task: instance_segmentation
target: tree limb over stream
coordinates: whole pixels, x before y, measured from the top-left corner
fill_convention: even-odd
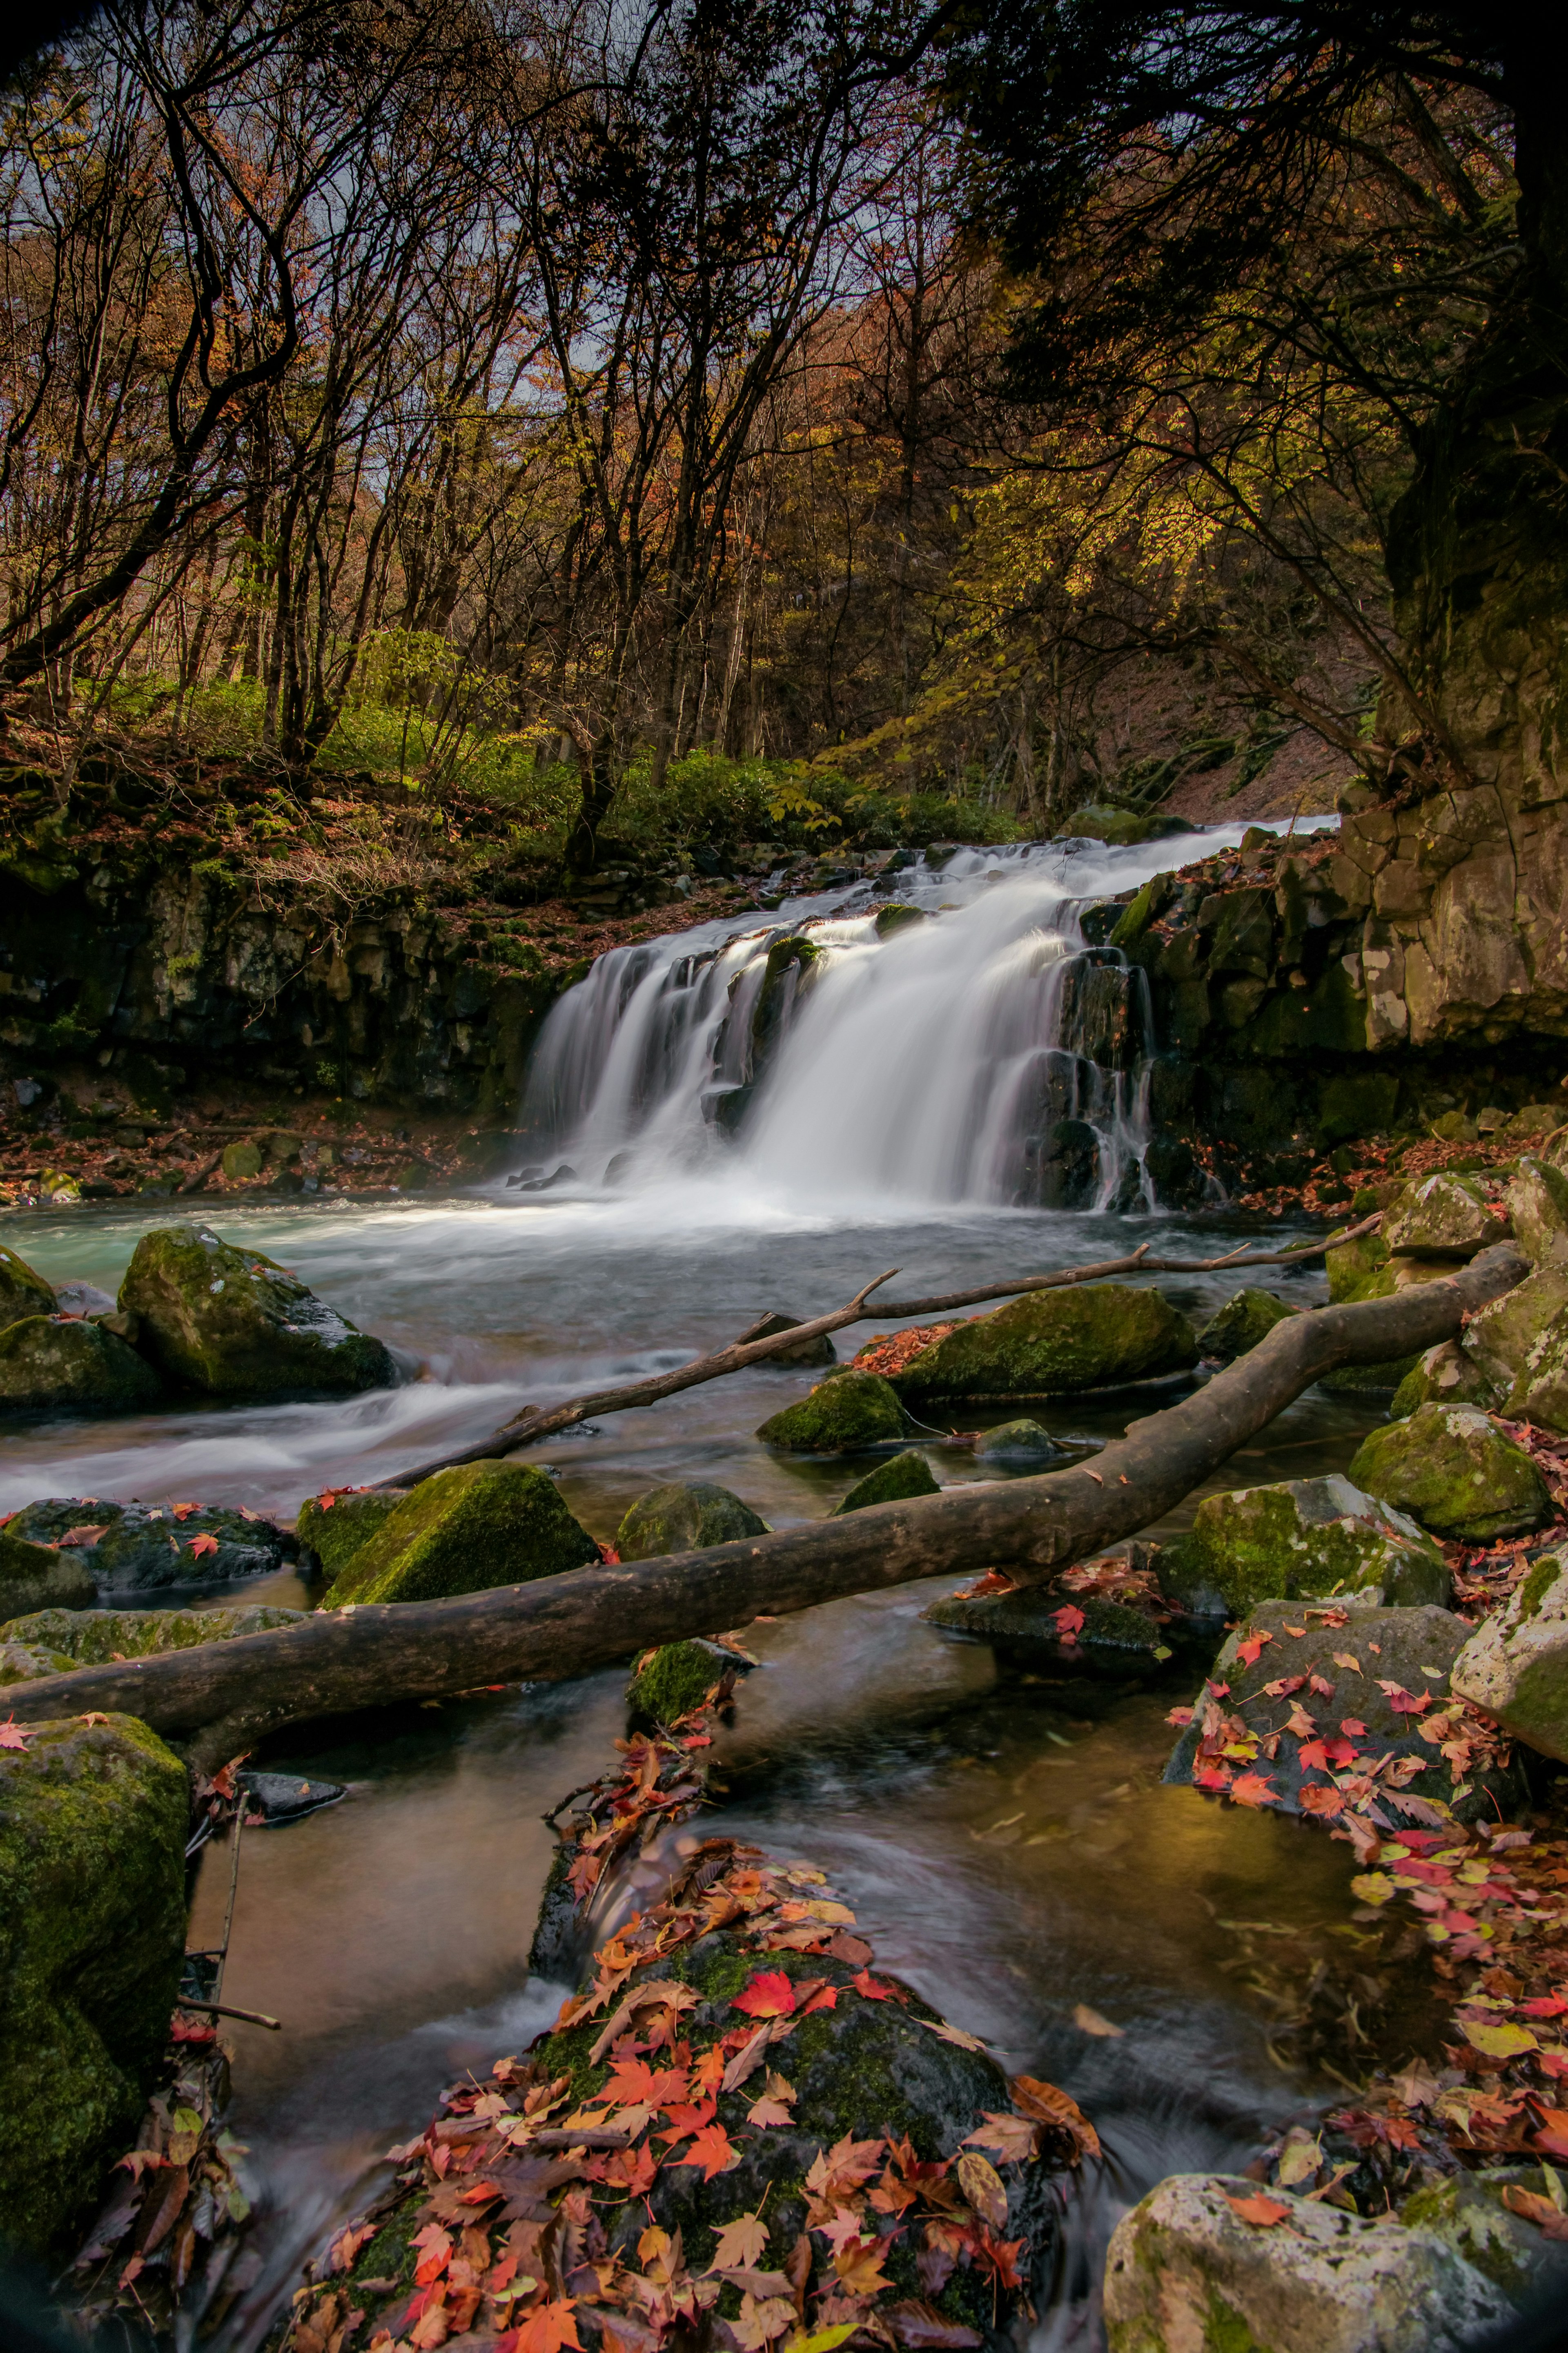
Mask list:
[[[517,1680],[563,1681],[614,1663],[654,1644],[741,1626],[761,1612],[781,1615],[863,1590],[997,1565],[1036,1581],[1158,1520],[1321,1375],[1345,1364],[1383,1362],[1453,1338],[1468,1316],[1524,1279],[1530,1264],[1508,1244],[1497,1244],[1451,1276],[1378,1299],[1309,1311],[1278,1323],[1255,1349],[1176,1405],[1136,1422],[1089,1465],[993,1484],[961,1487],[695,1552],[584,1569],[440,1602],[343,1608],[274,1631],[39,1679],[8,1689],[5,1701],[24,1721],[94,1709],[130,1713],[176,1739],[199,1736],[197,1757],[211,1762],[287,1724],[402,1700],[441,1696]]]
[[[1117,1259],[920,1299],[865,1303],[899,1269],[877,1277],[843,1307],[763,1337],[753,1337],[757,1324],[731,1345],[661,1375],[545,1406],[528,1407],[485,1440],[374,1483],[382,1487],[413,1486],[442,1471],[474,1461],[498,1459],[599,1414],[650,1406],[685,1389],[727,1375],[859,1321],[912,1321],[959,1307],[1132,1273],[1170,1272],[1195,1273],[1307,1261],[1321,1256],[1331,1244],[1324,1240],[1269,1252],[1247,1252],[1245,1247],[1203,1261],[1151,1257],[1147,1243]],[[1379,1212],[1334,1238],[1334,1247],[1372,1231],[1382,1222]]]

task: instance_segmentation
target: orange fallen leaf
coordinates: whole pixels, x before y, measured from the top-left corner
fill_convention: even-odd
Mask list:
[[[722,2125],[712,2121],[695,2134],[685,2155],[672,2161],[678,2165],[700,2167],[704,2182],[740,2165],[742,2153],[733,2147]]]
[[[1251,2225],[1262,2228],[1272,2227],[1288,2219],[1291,2209],[1260,2191],[1239,2199],[1228,2192],[1225,2193],[1226,2201],[1237,2217]]]
[[[191,1539],[189,1548],[193,1556],[199,1558],[216,1552],[219,1548],[218,1538],[204,1532]]]
[[[796,1999],[795,1988],[787,1974],[781,1970],[756,1972],[731,2006],[752,2018],[771,2018],[789,2015],[795,2010]]]

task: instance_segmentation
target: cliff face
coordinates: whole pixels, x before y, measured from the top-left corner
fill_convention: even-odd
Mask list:
[[[0,871],[0,1042],[23,1061],[139,1064],[153,1088],[213,1078],[300,1085],[348,1099],[510,1117],[518,1101],[528,1048],[562,983],[536,950],[517,943],[474,944],[462,923],[389,900],[339,925],[302,907],[268,907],[220,871],[153,862],[141,866],[102,864],[85,873]]]

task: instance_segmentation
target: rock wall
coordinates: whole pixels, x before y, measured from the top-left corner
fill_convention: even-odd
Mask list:
[[[124,1071],[145,1100],[199,1078],[300,1084],[341,1097],[510,1118],[519,1099],[526,1051],[560,987],[578,968],[553,975],[537,951],[518,942],[474,944],[463,921],[391,896],[342,924],[299,906],[268,907],[216,865],[153,862],[103,863],[79,876],[0,872],[0,1039],[16,1071],[66,1060]]]

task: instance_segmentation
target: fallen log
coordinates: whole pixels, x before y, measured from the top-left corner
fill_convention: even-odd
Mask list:
[[[544,1406],[528,1406],[488,1438],[376,1482],[377,1486],[407,1488],[444,1471],[473,1461],[499,1459],[598,1414],[645,1408],[859,1321],[911,1321],[970,1304],[1110,1279],[1127,1273],[1173,1272],[1194,1273],[1305,1261],[1322,1256],[1331,1244],[1324,1240],[1272,1252],[1247,1252],[1246,1245],[1221,1256],[1201,1261],[1152,1258],[1148,1244],[1116,1259],[919,1299],[866,1303],[898,1270],[891,1270],[873,1281],[844,1306],[764,1337],[752,1336],[773,1319],[770,1314],[727,1346],[666,1373]],[[1379,1212],[1336,1238],[1335,1246],[1371,1232],[1382,1221]]]
[[[10,1687],[5,1698],[23,1722],[88,1710],[130,1713],[176,1739],[202,1733],[197,1761],[220,1758],[280,1725],[395,1701],[452,1694],[520,1680],[568,1680],[678,1637],[718,1633],[764,1611],[780,1615],[862,1590],[997,1564],[1033,1582],[1154,1522],[1324,1373],[1348,1363],[1376,1363],[1425,1349],[1457,1335],[1465,1317],[1519,1283],[1530,1264],[1508,1244],[1497,1244],[1451,1276],[1379,1299],[1321,1308],[1279,1322],[1255,1349],[1173,1407],[1134,1423],[1089,1465],[992,1485],[969,1484],[700,1551],[589,1568],[439,1602],[342,1608],[271,1632],[50,1676]]]

